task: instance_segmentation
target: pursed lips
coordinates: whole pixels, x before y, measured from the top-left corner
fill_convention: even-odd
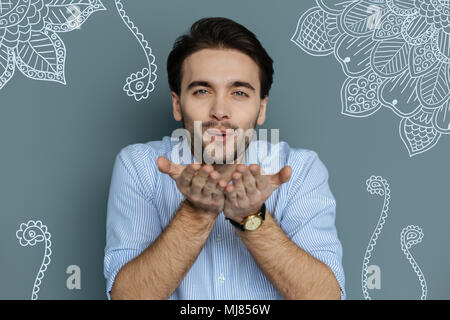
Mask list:
[[[211,128],[206,131],[209,136],[211,137],[212,141],[219,140],[224,140],[234,135],[234,130],[232,129],[225,129]]]

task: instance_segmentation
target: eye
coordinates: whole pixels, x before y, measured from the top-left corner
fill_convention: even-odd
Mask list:
[[[204,89],[201,89],[197,90],[192,94],[197,95],[197,93],[202,92],[206,92],[208,91]],[[199,94],[202,95],[204,94]]]
[[[241,93],[243,94],[239,94],[237,95],[242,97],[245,96],[249,97],[248,96],[245,92],[241,91],[237,91],[234,93]]]

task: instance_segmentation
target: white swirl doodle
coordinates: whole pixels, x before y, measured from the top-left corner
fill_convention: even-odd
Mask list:
[[[127,79],[123,89],[128,96],[132,96],[137,101],[148,98],[150,92],[154,91],[154,83],[157,78],[156,71],[158,66],[154,63],[155,57],[152,53],[152,49],[148,46],[148,42],[144,38],[137,28],[127,15],[120,0],[115,0],[117,10],[123,21],[136,38],[146,54],[146,57],[149,68],[145,67],[140,71],[131,74]]]
[[[7,84],[14,74],[16,68],[27,77],[35,80],[54,81],[65,85],[65,66],[66,48],[58,33],[71,31],[80,27],[94,11],[106,10],[100,0],[8,0],[10,1],[0,0],[0,90]]]
[[[376,245],[377,240],[380,234],[388,214],[389,206],[390,194],[390,190],[389,185],[386,180],[379,176],[373,176],[366,180],[367,191],[372,194],[376,194],[384,197],[383,205],[380,217],[373,233],[371,237],[367,248],[365,254],[363,262],[362,273],[362,288],[363,294],[365,299],[371,300],[368,290],[367,286],[368,274],[368,269],[371,256],[373,250]]]
[[[33,246],[37,243],[42,242],[45,244],[44,255],[40,268],[35,279],[32,291],[31,300],[38,300],[38,293],[40,289],[41,282],[44,276],[44,273],[51,261],[50,257],[52,252],[51,249],[51,243],[50,239],[51,235],[48,231],[46,226],[39,220],[35,221],[31,220],[26,223],[21,223],[19,228],[16,232],[16,236],[19,240],[20,246]]]
[[[443,134],[450,134],[450,8],[448,0],[401,1],[397,0],[366,0],[344,1],[337,3],[331,0],[316,0],[317,6],[309,9],[299,17],[296,29],[290,40],[307,53],[314,56],[334,55],[348,78],[341,87],[342,114],[353,117],[368,117],[383,107],[390,109],[401,118],[399,122],[399,134],[411,157],[427,151],[435,146]]]
[[[402,250],[418,277],[422,289],[421,300],[426,300],[427,294],[427,286],[425,278],[420,268],[411,254],[409,250],[412,246],[422,242],[423,236],[424,236],[423,232],[421,228],[417,226],[410,225],[402,229],[400,237],[401,247]]]

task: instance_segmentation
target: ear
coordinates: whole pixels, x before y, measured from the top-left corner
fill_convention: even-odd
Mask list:
[[[172,90],[171,94],[172,98],[173,112],[174,119],[177,121],[181,121],[182,119],[182,115],[180,103],[180,99],[178,95],[174,92]]]
[[[260,125],[261,125],[264,123],[266,114],[266,107],[268,99],[268,95],[267,95],[261,100],[260,105],[260,110],[259,115],[257,120],[257,124]]]

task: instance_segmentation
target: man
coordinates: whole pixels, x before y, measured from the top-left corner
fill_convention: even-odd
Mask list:
[[[316,153],[310,150],[290,148],[286,141],[275,144],[243,138],[242,133],[263,124],[273,74],[272,61],[253,33],[235,22],[225,18],[204,18],[193,24],[190,34],[178,38],[167,62],[169,82],[172,93],[173,114],[176,121],[182,121],[188,134],[187,139],[177,141],[166,136],[160,141],[129,145],[121,150],[115,161],[108,202],[107,231],[104,271],[107,282],[107,297],[115,299],[345,299],[342,249],[335,227],[335,200],[328,186],[328,172]],[[258,157],[256,163],[250,163],[249,156],[258,154],[262,146],[268,147],[269,157]],[[190,153],[182,159],[181,153],[187,145]],[[201,149],[194,146],[200,141]]]

